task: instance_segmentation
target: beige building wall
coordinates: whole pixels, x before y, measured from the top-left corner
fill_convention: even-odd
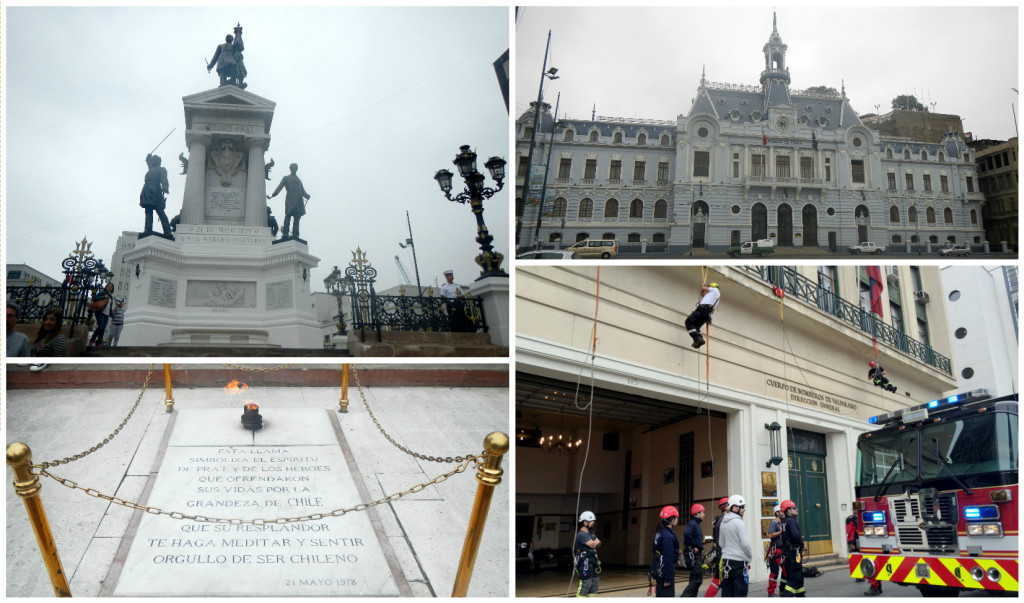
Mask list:
[[[752,543],[760,543],[761,472],[776,472],[779,501],[790,496],[786,464],[766,468],[771,442],[765,425],[776,421],[783,426],[782,447],[786,447],[785,429],[794,428],[825,434],[827,449],[828,494],[833,553],[846,552],[842,521],[853,498],[856,437],[869,428],[868,417],[940,397],[957,383],[949,374],[879,342],[878,356],[899,394],[885,393],[867,380],[868,360],[874,359],[874,345],[869,334],[789,295],[781,304],[769,285],[744,267],[618,266],[582,266],[575,263],[570,266],[518,266],[516,290],[517,371],[575,383],[583,373],[598,387],[725,413],[728,419],[713,419],[709,428],[706,415],[651,432],[633,426],[621,450],[632,450],[632,467],[642,469],[645,484],[639,493],[631,492],[626,530],[615,519],[601,559],[640,565],[647,563],[659,506],[677,501],[676,486],[662,484],[663,469],[676,465],[679,434],[694,432],[694,498],[705,503],[713,517],[717,498],[738,492],[748,498],[747,526]],[[910,267],[898,267],[904,320],[911,338],[917,339],[916,314],[925,306],[933,351],[950,358],[951,345],[938,267],[921,267],[921,286],[931,301],[917,305]],[[575,496],[578,472],[573,466],[551,467],[555,460],[521,447],[517,451],[517,503],[535,491]],[[697,302],[700,282],[718,282],[723,296],[710,330],[709,359],[693,350],[682,323]],[[604,513],[622,511],[624,462],[618,457],[607,466],[592,458],[586,473],[611,472],[610,480],[584,481],[582,497],[604,507],[593,509],[604,522]],[[838,267],[839,296],[859,306],[858,270],[856,266]],[[701,462],[714,458],[714,481],[699,476]],[[817,266],[796,267],[800,274],[817,283]],[[883,297],[883,323],[891,322],[887,282]],[[754,564],[755,581],[768,578],[762,564]],[[596,327],[597,346],[592,361],[589,352]]]

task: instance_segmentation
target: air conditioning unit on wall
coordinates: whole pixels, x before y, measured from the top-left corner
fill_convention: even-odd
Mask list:
[[[929,302],[930,298],[928,293],[924,291],[915,291],[915,302],[924,304]]]

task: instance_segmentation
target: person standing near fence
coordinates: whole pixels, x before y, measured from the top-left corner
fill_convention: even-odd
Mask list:
[[[25,334],[16,331],[16,326],[20,319],[20,307],[13,302],[8,301],[7,306],[6,325],[7,323],[6,344],[6,355],[8,358],[17,357],[27,357],[31,355],[30,345],[28,338]]]
[[[116,304],[113,310],[110,321],[110,329],[108,339],[108,345],[111,347],[116,347],[123,329],[124,319],[124,310],[125,300],[122,298],[116,298]]]

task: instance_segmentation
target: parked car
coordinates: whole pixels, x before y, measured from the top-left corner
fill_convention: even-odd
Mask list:
[[[969,256],[971,251],[970,247],[965,244],[956,244],[951,247],[942,249],[939,252],[940,256]]]
[[[531,251],[520,254],[515,258],[518,260],[559,260],[578,259],[579,256],[574,252],[567,250],[543,250],[539,251]]]
[[[849,254],[855,255],[863,253],[868,254],[874,254],[881,255],[885,250],[885,246],[877,245],[872,242],[862,242],[857,245],[848,247]]]
[[[613,239],[586,239],[571,246],[566,250],[575,252],[581,258],[586,258],[599,257],[605,259],[617,256],[617,242]]]

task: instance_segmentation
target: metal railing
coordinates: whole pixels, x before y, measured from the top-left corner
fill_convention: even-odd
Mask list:
[[[766,282],[781,288],[787,296],[800,300],[876,338],[880,342],[913,357],[922,362],[952,377],[951,359],[936,352],[928,345],[909,337],[906,332],[895,328],[880,321],[877,316],[842,298],[791,268],[782,266],[742,266],[745,271]]]
[[[449,304],[445,298],[440,298],[421,296],[393,296],[377,295],[372,289],[367,299],[360,302],[353,298],[352,311],[352,329],[358,332],[364,339],[366,330],[377,331],[379,341],[381,331],[423,331],[446,332],[460,329],[464,332],[488,332],[482,300],[474,297],[461,298],[456,302]],[[466,318],[457,317],[456,312],[462,312]]]

